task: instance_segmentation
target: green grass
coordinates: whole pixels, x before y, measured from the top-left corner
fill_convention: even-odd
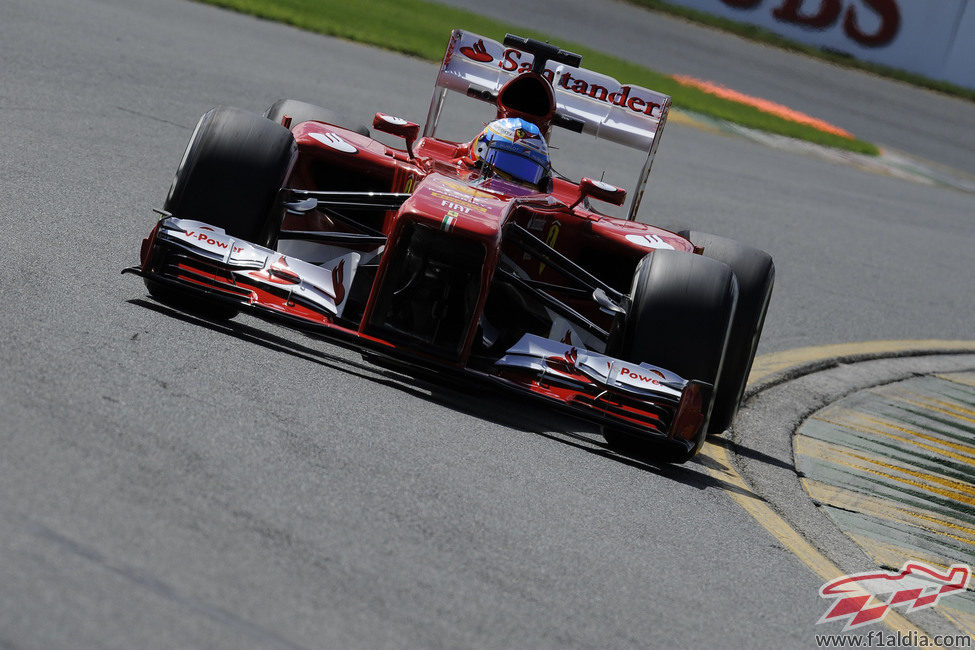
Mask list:
[[[481,16],[470,12],[422,0],[365,0],[358,2],[343,0],[197,0],[263,18],[285,23],[307,30],[376,46],[432,61],[441,61],[452,28],[460,28],[499,40],[508,32],[553,42],[563,48],[582,55],[584,67],[615,77],[621,81],[650,88],[671,96],[676,107],[756,129],[875,156],[879,151],[873,144],[841,137],[783,119],[743,104],[719,98],[699,90],[683,86],[669,76],[574,43]]]
[[[684,18],[690,21],[716,28],[745,38],[790,51],[796,52],[842,66],[861,70],[964,99],[975,100],[975,91],[949,82],[935,80],[918,74],[871,62],[861,61],[844,54],[790,40],[767,29],[753,25],[709,14],[699,10],[671,4],[662,0],[625,0],[633,4],[653,10]]]

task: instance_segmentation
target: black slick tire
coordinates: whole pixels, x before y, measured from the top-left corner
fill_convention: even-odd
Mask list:
[[[738,410],[762,331],[773,287],[775,271],[771,256],[764,251],[748,246],[727,238],[691,230],[683,230],[679,234],[703,249],[703,256],[725,263],[731,268],[738,282],[739,298],[730,334],[728,348],[710,421],[709,434],[719,434],[730,427]]]
[[[738,292],[735,277],[726,264],[691,253],[656,249],[641,260],[635,271],[630,297],[631,305],[617,335],[611,343],[609,352],[615,356],[635,363],[646,362],[675,372],[686,379],[698,380],[711,384],[718,383],[736,305]],[[670,462],[684,462],[694,455],[704,442],[703,430],[691,450],[666,447],[659,450],[646,449],[645,455]],[[622,447],[625,452],[633,452],[633,444],[640,444],[639,437],[606,426],[602,432],[611,446]]]
[[[280,212],[276,207],[278,193],[289,175],[297,153],[297,147],[290,131],[259,116],[239,109],[222,107],[212,109],[202,116],[193,133],[178,167],[164,205],[164,210],[179,218],[200,221],[223,229],[230,235],[262,246],[274,246],[280,226]],[[231,305],[200,305],[194,309],[196,301],[189,297],[181,297],[176,291],[147,279],[146,285],[152,295],[164,301],[213,317],[231,318],[238,310]]]

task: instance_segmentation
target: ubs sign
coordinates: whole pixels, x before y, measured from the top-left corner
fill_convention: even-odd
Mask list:
[[[838,0],[785,0],[782,4],[772,7],[771,13],[774,19],[782,23],[814,29],[828,29],[839,23],[842,16],[842,30],[847,37],[864,46],[873,47],[886,45],[892,41],[898,32],[901,20],[900,10],[896,0],[862,0],[862,2]],[[740,9],[750,9],[762,4],[762,0],[721,0],[727,6]],[[869,28],[864,26],[865,21],[874,24]],[[863,16],[868,12],[872,12],[874,16]]]
[[[757,25],[796,41],[844,53],[860,59],[875,62],[975,88],[975,67],[971,63],[975,58],[975,0],[667,0],[671,2],[738,21]]]

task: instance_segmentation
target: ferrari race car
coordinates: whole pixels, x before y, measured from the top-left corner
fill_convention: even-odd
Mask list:
[[[262,116],[231,108],[214,108],[201,117],[180,162],[158,222],[142,244],[140,266],[125,270],[142,276],[152,297],[217,318],[230,318],[243,310],[342,342],[379,359],[488,382],[540,398],[598,423],[611,447],[664,461],[683,462],[698,452],[708,434],[724,431],[735,417],[763,325],[775,272],[770,255],[721,237],[685,230],[676,233],[635,221],[670,105],[670,97],[581,68],[581,57],[544,43],[507,34],[503,43],[455,29],[445,52],[422,136],[418,124],[377,112],[372,128],[405,142],[400,150],[371,138],[369,128],[343,123],[326,109],[292,99],[275,102]],[[646,153],[624,219],[606,216],[592,203],[625,204],[627,190],[586,177],[576,182],[552,172],[545,144],[555,127],[635,148]],[[453,142],[435,136],[448,90],[495,105],[498,118],[471,142]]]

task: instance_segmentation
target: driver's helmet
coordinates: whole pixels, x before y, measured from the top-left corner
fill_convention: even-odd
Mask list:
[[[471,156],[475,162],[491,169],[502,176],[539,187],[550,175],[550,161],[547,144],[538,127],[534,124],[520,118],[504,118],[492,122],[471,142]]]

